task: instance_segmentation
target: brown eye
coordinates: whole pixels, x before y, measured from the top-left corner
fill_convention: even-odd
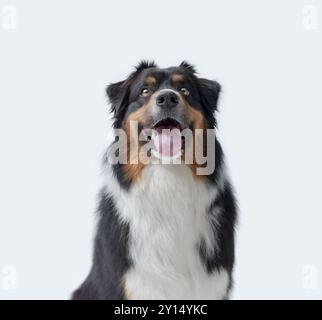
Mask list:
[[[180,90],[183,95],[187,96],[191,93],[185,88],[181,88],[181,90]]]
[[[141,91],[140,95],[144,97],[148,96],[149,94],[150,96],[151,90],[148,88],[143,88]]]

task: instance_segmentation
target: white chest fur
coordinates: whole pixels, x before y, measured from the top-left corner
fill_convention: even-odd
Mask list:
[[[201,181],[197,181],[193,176],[190,169],[184,165],[150,165],[143,170],[142,179],[127,192],[114,184],[110,190],[115,198],[116,205],[121,219],[129,223],[130,229],[129,249],[133,263],[131,269],[124,275],[124,283],[128,297],[132,299],[220,299],[226,296],[229,280],[228,273],[223,269],[209,275],[201,261],[198,248],[201,238],[205,240],[209,253],[216,249],[216,241],[215,236],[207,209],[216,196],[217,190]],[[212,218],[216,224],[216,215],[221,213],[212,213]]]

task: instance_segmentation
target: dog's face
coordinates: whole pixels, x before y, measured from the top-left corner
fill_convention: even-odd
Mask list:
[[[186,129],[194,131],[197,129],[213,129],[216,123],[215,118],[215,112],[217,108],[217,103],[220,90],[220,86],[217,82],[197,77],[194,68],[186,62],[181,63],[178,67],[171,67],[162,69],[157,67],[154,63],[145,62],[141,62],[126,80],[107,86],[107,92],[111,105],[111,109],[114,114],[114,128],[122,128],[127,132],[129,132],[130,123],[134,121],[138,124],[139,133],[146,130],[153,130],[157,133],[153,137],[159,142],[155,142],[159,153],[162,153],[162,143],[160,146],[160,141],[161,131],[176,129],[181,132]],[[171,144],[171,156],[175,153],[177,144],[173,138],[165,140]],[[183,144],[180,144],[177,149],[181,149]],[[167,135],[163,134],[163,138]]]

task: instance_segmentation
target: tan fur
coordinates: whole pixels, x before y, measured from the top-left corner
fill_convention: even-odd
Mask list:
[[[174,74],[173,74],[171,78],[172,85],[176,87],[176,86],[180,84],[180,83],[183,79],[183,75],[178,73]]]
[[[192,150],[193,154],[193,163],[189,165],[196,179],[201,180],[203,180],[207,177],[202,175],[197,175],[197,168],[205,167],[207,165],[205,164],[199,164],[196,162],[195,153],[195,148],[196,144],[203,144],[203,150],[205,150],[207,145],[207,131],[206,133],[207,127],[205,121],[204,115],[198,110],[189,105],[188,106],[188,111],[187,109],[189,121],[192,125],[193,129],[199,129],[203,130],[203,138],[201,142],[201,140],[198,136],[194,135],[193,140],[193,144],[189,147],[194,149]]]
[[[124,150],[127,150],[127,164],[123,165],[123,170],[125,177],[127,181],[137,181],[140,177],[142,171],[145,165],[139,160],[144,156],[140,153],[140,145],[138,139],[138,133],[132,125],[131,127],[131,122],[136,122],[142,125],[145,125],[149,119],[150,109],[153,105],[155,101],[155,97],[153,94],[148,101],[140,108],[129,116],[126,121],[123,125],[123,129],[124,129],[127,135],[127,148]],[[133,153],[130,152],[130,142],[132,144],[132,148],[136,151]],[[147,159],[143,157],[144,163],[146,163]]]
[[[152,87],[153,87],[155,86],[157,81],[156,82],[156,78],[152,76],[148,76],[145,80],[146,84]]]

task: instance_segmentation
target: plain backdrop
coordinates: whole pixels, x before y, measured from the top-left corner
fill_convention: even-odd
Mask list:
[[[234,299],[295,299],[322,298],[322,252],[321,147],[322,125],[322,31],[322,2],[317,0],[260,1],[252,0],[149,1],[133,0],[124,1],[0,0],[0,299],[66,299],[87,275],[90,265],[95,222],[96,196],[102,182],[100,171],[101,157],[107,145],[110,127],[107,101],[104,90],[107,84],[124,79],[138,61],[144,58],[153,59],[162,67],[177,65],[184,59],[196,65],[200,75],[221,82],[223,89],[220,101],[219,130],[218,134],[226,153],[229,169],[238,197],[240,213],[237,235]],[[8,29],[7,20],[8,8],[16,9],[16,26]],[[8,276],[13,270],[16,275],[14,285],[8,286]]]

